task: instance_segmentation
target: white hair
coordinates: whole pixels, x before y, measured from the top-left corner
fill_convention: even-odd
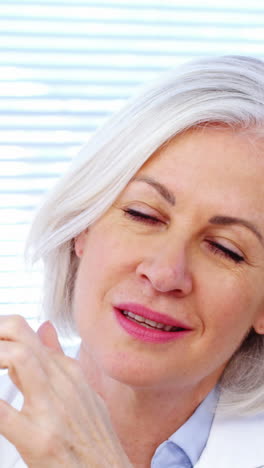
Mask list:
[[[53,320],[60,330],[74,329],[72,314],[72,302],[75,278],[78,262],[73,246],[74,238],[93,223],[110,207],[129,181],[151,155],[171,138],[187,129],[212,122],[242,130],[255,129],[261,135],[264,121],[264,62],[253,58],[236,56],[226,56],[217,58],[203,59],[186,64],[171,72],[146,88],[130,101],[124,109],[110,119],[108,123],[93,136],[87,145],[83,147],[67,173],[60,181],[40,209],[33,223],[26,250],[34,261],[42,258],[44,265],[44,295],[43,304],[45,315]],[[264,409],[264,338],[252,332],[232,358],[222,378],[222,405],[232,411],[254,412]]]

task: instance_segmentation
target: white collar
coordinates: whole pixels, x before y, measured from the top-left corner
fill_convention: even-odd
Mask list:
[[[227,418],[219,415],[217,411],[216,412],[207,444],[199,460],[194,468],[264,468],[264,412],[255,416],[246,416]]]

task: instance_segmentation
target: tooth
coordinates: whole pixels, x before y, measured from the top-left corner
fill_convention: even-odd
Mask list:
[[[164,324],[158,323],[157,323],[156,327],[160,329],[164,327]]]
[[[145,318],[139,315],[133,313],[129,311],[123,310],[123,314],[130,317],[135,320],[139,322],[144,326],[148,328],[153,328],[161,329],[165,331],[171,331],[174,327],[169,325],[165,325],[161,323],[156,322],[149,319],[145,319]]]
[[[156,327],[157,326],[157,322],[152,321],[152,320],[147,319],[143,320],[146,321],[144,322],[152,326]]]
[[[145,320],[142,316],[136,315],[134,315],[134,317],[137,321],[141,322],[145,322]]]

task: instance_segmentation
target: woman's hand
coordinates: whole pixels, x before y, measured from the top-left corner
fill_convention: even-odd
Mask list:
[[[31,468],[55,468],[59,467],[70,468],[78,467],[105,468],[111,467],[126,468],[131,466],[113,430],[104,402],[90,387],[87,383],[78,362],[64,355],[59,343],[55,329],[50,322],[46,322],[40,329],[38,334],[34,333],[24,319],[18,316],[11,317],[0,317],[0,368],[7,368],[12,380],[24,396],[24,403],[21,411],[16,410],[7,403],[0,400],[0,433],[14,445],[27,465]]]

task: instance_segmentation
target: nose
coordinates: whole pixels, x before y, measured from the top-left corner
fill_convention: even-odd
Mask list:
[[[174,246],[166,246],[166,248],[159,249],[157,252],[153,250],[151,255],[145,257],[137,266],[136,272],[141,278],[150,283],[155,290],[163,293],[170,292],[174,292],[179,297],[183,297],[187,295],[192,291],[193,285],[193,281],[191,273],[188,268],[187,261],[187,255],[185,249],[178,249],[176,253]]]

